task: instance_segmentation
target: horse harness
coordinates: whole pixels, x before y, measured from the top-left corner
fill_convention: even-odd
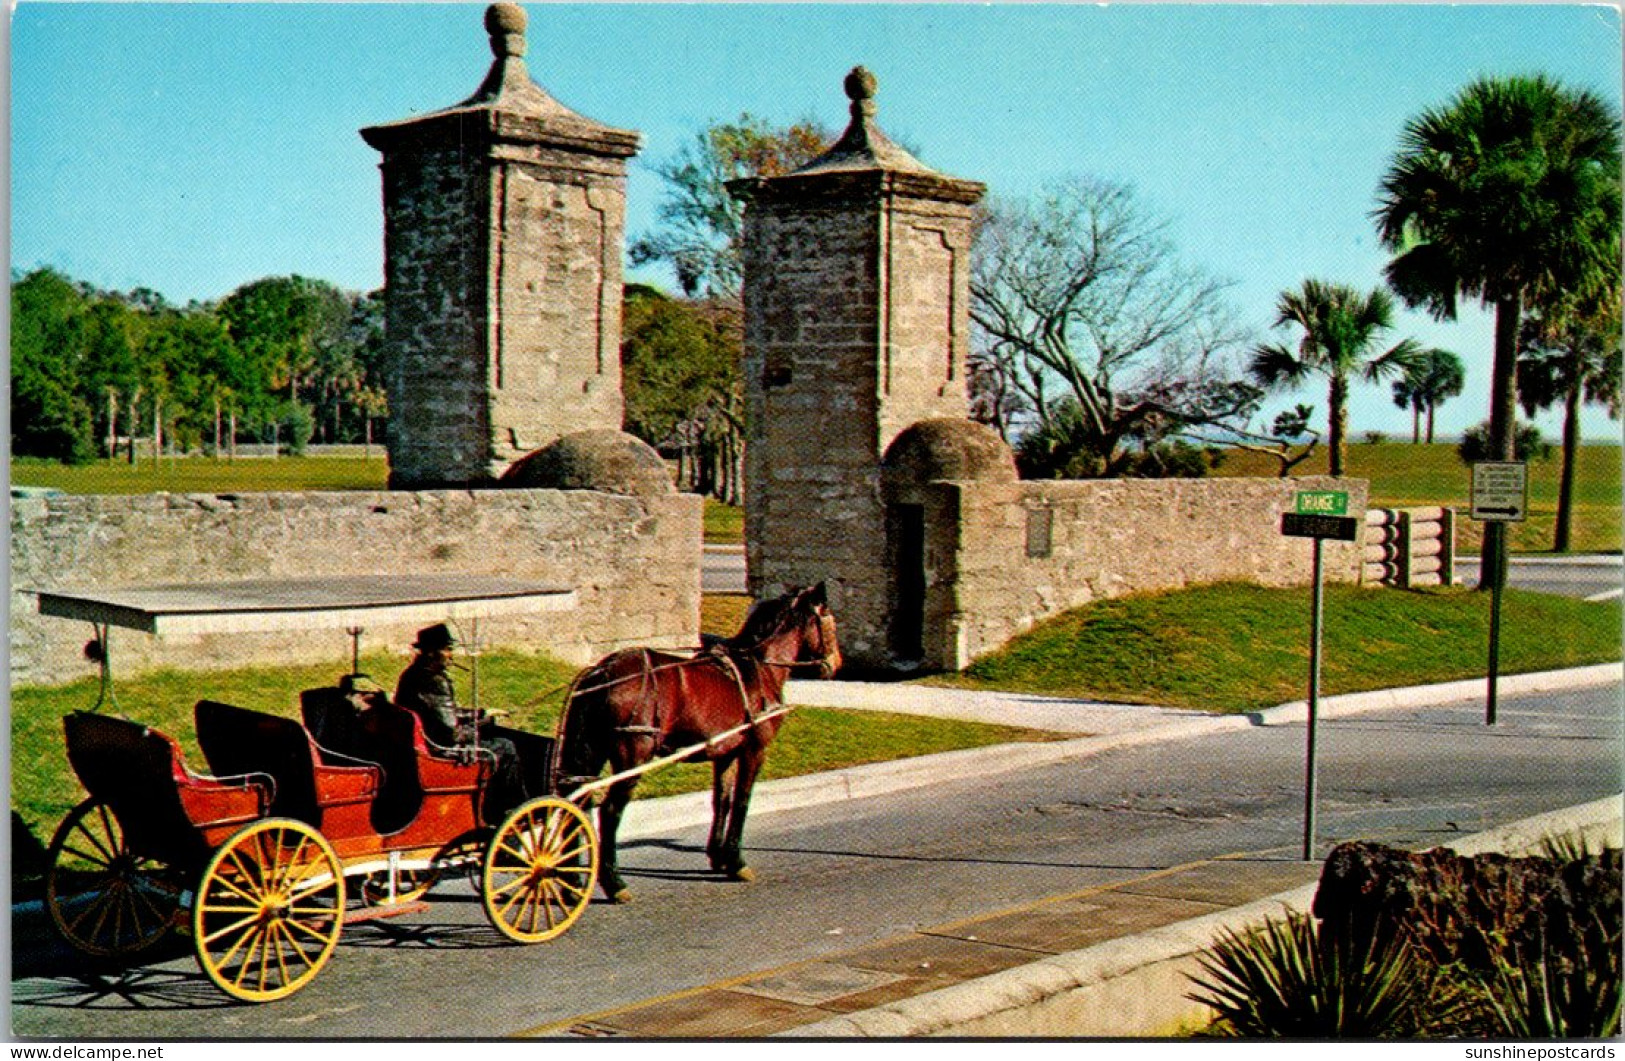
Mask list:
[[[642,648],[643,665],[640,669],[643,699],[654,704],[653,725],[630,724],[616,727],[616,732],[636,737],[660,738],[665,735],[665,727],[659,715],[661,701],[652,688],[655,672],[665,669],[682,669],[698,663],[710,662],[720,666],[732,680],[738,692],[746,722],[752,724],[756,722],[758,713],[746,688],[743,675],[738,663],[722,643],[714,643],[704,647],[687,659],[664,665],[655,665],[649,648]]]

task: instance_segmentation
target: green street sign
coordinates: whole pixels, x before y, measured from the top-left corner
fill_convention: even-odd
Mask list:
[[[1344,516],[1348,511],[1348,493],[1343,491],[1300,491],[1295,494],[1295,514]]]

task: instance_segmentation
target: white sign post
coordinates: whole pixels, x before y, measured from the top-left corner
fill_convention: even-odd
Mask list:
[[[1489,639],[1486,716],[1487,726],[1496,723],[1501,604],[1502,593],[1506,579],[1507,543],[1505,523],[1525,521],[1527,510],[1527,463],[1515,462],[1475,462],[1472,467],[1471,519],[1493,524],[1485,528],[1487,539],[1492,533],[1499,539],[1494,570],[1490,572],[1492,596],[1492,609]]]

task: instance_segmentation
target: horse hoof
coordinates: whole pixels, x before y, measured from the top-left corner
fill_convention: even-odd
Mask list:
[[[749,882],[754,880],[756,875],[753,870],[746,866],[738,866],[733,869],[729,875],[732,879],[744,882]]]
[[[633,896],[629,889],[623,888],[611,894],[611,900],[614,904],[623,905],[632,902]]]

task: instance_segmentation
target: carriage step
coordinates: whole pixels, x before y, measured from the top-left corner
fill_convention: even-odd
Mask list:
[[[390,905],[366,907],[345,913],[344,922],[347,925],[423,912],[431,909],[431,904],[424,901],[412,901]]]

